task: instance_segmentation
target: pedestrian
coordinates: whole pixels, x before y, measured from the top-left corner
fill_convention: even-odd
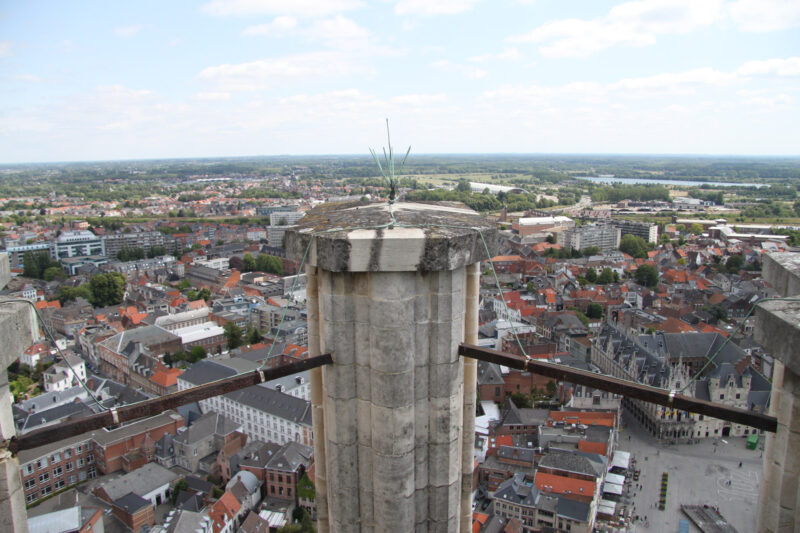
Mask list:
[[[738,468],[741,468],[743,463],[741,462],[743,461],[740,461],[738,466],[740,467]]]

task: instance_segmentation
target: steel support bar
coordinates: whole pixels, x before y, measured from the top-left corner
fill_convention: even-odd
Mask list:
[[[719,419],[737,423],[773,433],[777,432],[777,419],[767,415],[717,404],[683,395],[675,394],[667,390],[573,368],[562,365],[530,359],[473,345],[462,344],[458,347],[460,355],[509,367],[568,382],[582,385],[606,391],[672,408],[701,414]]]
[[[238,390],[332,363],[332,356],[328,353],[272,369],[264,369],[209,383],[149,400],[114,409],[72,421],[68,421],[53,427],[41,429],[12,439],[9,445],[9,450],[15,453],[47,444],[104,427],[114,426],[127,421],[158,415],[166,410]]]

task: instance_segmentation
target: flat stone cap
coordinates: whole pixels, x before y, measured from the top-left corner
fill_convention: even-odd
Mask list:
[[[489,250],[489,257],[496,255],[498,236],[496,227],[476,212],[458,203],[396,203],[391,208],[396,224],[388,226],[392,221],[389,203],[354,202],[327,203],[312,209],[286,233],[286,246],[289,257],[300,263],[311,241],[305,263],[335,272],[447,271],[488,259],[483,240]]]
[[[762,278],[766,281],[782,296],[800,296],[800,253],[782,252],[784,253],[775,253],[765,254],[762,259]]]

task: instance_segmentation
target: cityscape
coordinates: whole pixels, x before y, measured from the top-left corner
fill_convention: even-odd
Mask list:
[[[787,533],[800,529],[800,203],[798,2],[794,0],[507,0],[214,0],[118,4],[43,1],[0,5],[0,379],[0,531],[27,533]]]

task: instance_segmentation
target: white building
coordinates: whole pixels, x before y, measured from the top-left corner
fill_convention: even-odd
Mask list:
[[[200,401],[202,412],[216,412],[224,415],[242,426],[242,430],[249,438],[281,444],[292,441],[308,446],[313,446],[313,436],[310,403],[306,400],[263,386],[255,386]],[[252,371],[258,368],[257,364],[241,358],[233,358],[225,360],[202,360],[194,364],[178,378],[178,391],[183,390],[221,379],[229,378],[238,374]]]
[[[52,254],[55,259],[59,259],[67,257],[98,255],[105,256],[105,250],[104,241],[88,230],[80,230],[78,231],[64,231],[57,237],[52,250]]]
[[[203,259],[197,258],[193,260],[192,265],[203,266],[217,270],[229,270],[229,258],[225,257],[218,257],[220,258],[207,259]]]
[[[85,362],[80,357],[66,353],[63,360],[55,363],[43,373],[44,388],[46,392],[59,391],[64,391],[78,385],[87,379]]]

